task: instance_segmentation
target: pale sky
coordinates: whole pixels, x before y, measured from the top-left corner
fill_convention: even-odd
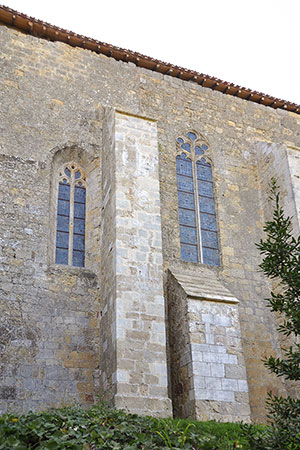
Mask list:
[[[300,104],[300,34],[300,0],[216,0],[212,1],[194,0],[185,1],[171,0],[108,0],[81,0],[2,0],[6,6],[65,29],[120,47],[129,49],[163,61],[184,67],[289,101]]]

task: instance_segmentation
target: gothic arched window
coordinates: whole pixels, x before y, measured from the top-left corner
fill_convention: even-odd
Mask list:
[[[178,202],[180,233],[181,256],[184,261],[198,262],[215,266],[219,266],[219,255],[217,229],[214,194],[211,161],[209,155],[209,148],[205,139],[200,134],[199,136],[193,131],[189,131],[185,135],[177,137],[176,148],[177,153],[176,160],[177,186],[178,192]]]
[[[73,266],[84,267],[85,251],[85,233],[86,187],[86,178],[81,168],[76,163],[68,163],[63,166],[59,172],[58,187],[57,214],[56,241],[56,250],[55,263]]]

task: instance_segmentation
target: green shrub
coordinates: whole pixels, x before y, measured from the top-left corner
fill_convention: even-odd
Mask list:
[[[62,449],[85,450],[92,449],[149,450],[180,449],[203,450],[231,450],[236,447],[246,450],[250,448],[239,424],[208,422],[201,422],[179,419],[163,419],[127,414],[123,411],[108,408],[102,405],[96,405],[87,410],[79,407],[72,407],[47,411],[40,413],[30,413],[18,417],[12,414],[6,414],[0,417],[0,450],[27,450]]]
[[[269,392],[266,405],[269,412],[268,417],[273,421],[265,430],[257,429],[252,425],[243,425],[242,427],[245,437],[247,437],[251,450],[300,450],[300,402],[296,399],[273,396]]]
[[[265,223],[264,229],[266,236],[257,246],[263,258],[259,266],[263,273],[271,280],[276,280],[277,287],[276,291],[271,292],[271,297],[266,299],[268,307],[275,313],[280,315],[281,321],[277,329],[283,335],[291,338],[292,345],[282,350],[282,357],[269,356],[264,362],[269,371],[287,380],[300,381],[300,345],[299,341],[300,327],[300,236],[295,237],[292,227],[292,217],[286,217],[281,204],[279,190],[275,179],[272,179],[270,200],[274,204],[273,219]],[[269,393],[266,403],[268,411],[268,417],[271,421],[270,427],[261,434],[257,433],[253,427],[245,427],[244,430],[253,450],[300,450],[300,399],[295,399],[291,397],[277,397]]]

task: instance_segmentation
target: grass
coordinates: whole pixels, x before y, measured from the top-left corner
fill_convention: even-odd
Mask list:
[[[161,419],[130,414],[101,405],[96,405],[86,410],[80,407],[71,407],[36,413],[30,412],[21,416],[6,414],[0,417],[0,450],[61,449],[86,450],[104,449],[137,450],[171,449],[212,450],[231,450],[235,448],[246,450],[250,448],[246,439],[243,435],[241,425],[234,423],[200,422],[183,419]]]

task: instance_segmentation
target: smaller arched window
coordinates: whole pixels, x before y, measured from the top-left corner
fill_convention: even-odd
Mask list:
[[[185,135],[177,137],[176,148],[176,164],[180,236],[181,256],[184,261],[199,262],[206,264],[217,266],[219,265],[219,253],[215,205],[212,172],[208,143],[200,134],[199,136],[193,131],[189,131]]]
[[[86,178],[81,168],[76,163],[68,163],[63,166],[59,172],[58,187],[57,214],[56,239],[56,250],[55,263],[73,266],[84,267],[85,253],[85,226],[86,204]]]

